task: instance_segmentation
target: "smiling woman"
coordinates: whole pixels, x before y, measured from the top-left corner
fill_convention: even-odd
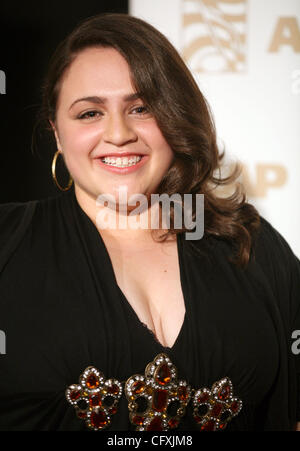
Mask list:
[[[58,148],[62,150],[65,162],[74,180],[76,196],[80,204],[91,218],[96,218],[96,200],[99,195],[109,193],[115,196],[118,204],[120,187],[127,190],[129,196],[136,193],[150,194],[155,192],[163,177],[171,165],[173,158],[173,152],[163,136],[154,117],[146,107],[142,99],[138,96],[132,83],[129,67],[123,56],[115,48],[95,48],[84,49],[77,57],[64,75],[58,100],[55,120],[52,124],[55,134]]]
[[[291,332],[300,329],[300,263],[284,239],[246,200],[246,196],[238,189],[228,198],[218,197],[215,188],[235,180],[237,170],[228,178],[215,177],[223,162],[216,143],[216,132],[208,105],[180,56],[164,36],[144,21],[127,15],[110,14],[92,17],[80,24],[59,46],[51,60],[42,91],[42,113],[58,147],[53,162],[53,176],[56,183],[56,159],[61,155],[70,174],[69,190],[46,200],[0,205],[0,328],[6,331],[8,341],[7,354],[0,361],[0,430],[7,430],[171,430],[294,430],[300,415],[300,358],[291,352]],[[191,209],[183,202],[181,216],[197,218],[197,196],[204,194],[204,234],[202,239],[187,240],[186,225],[175,227],[176,202],[169,202],[169,222],[164,221],[160,204],[137,209],[124,198],[124,192],[132,199],[149,198],[154,195],[165,195],[169,200],[189,195],[193,200]],[[126,226],[102,228],[96,217],[112,215],[111,197],[121,220],[126,206]],[[159,211],[159,229],[152,227],[151,218],[154,207]],[[149,227],[130,227],[140,221]],[[99,203],[99,196],[109,201]]]

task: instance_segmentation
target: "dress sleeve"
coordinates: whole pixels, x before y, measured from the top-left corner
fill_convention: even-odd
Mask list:
[[[10,257],[17,248],[29,225],[33,216],[36,207],[37,201],[31,201],[24,203],[9,203],[0,205],[0,275],[3,270]]]
[[[265,219],[261,216],[261,231],[258,239],[259,245],[255,251],[255,256],[259,261],[263,270],[270,281],[276,299],[278,304],[287,335],[286,339],[289,346],[289,353],[290,367],[296,371],[297,390],[296,397],[297,401],[296,412],[296,420],[300,422],[300,260],[294,253],[288,243],[276,229]]]

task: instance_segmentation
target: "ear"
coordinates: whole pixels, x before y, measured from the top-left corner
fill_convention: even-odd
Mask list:
[[[61,144],[58,136],[58,132],[56,127],[54,123],[52,122],[54,121],[49,120],[49,122],[51,126],[55,136],[57,147],[57,149],[62,150]]]

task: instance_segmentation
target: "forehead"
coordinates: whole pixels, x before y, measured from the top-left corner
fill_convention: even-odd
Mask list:
[[[129,67],[124,57],[116,50],[112,48],[88,48],[79,53],[65,74],[62,81],[60,92],[60,96],[61,100],[74,98],[78,95],[98,95],[121,94],[135,91],[131,79]]]

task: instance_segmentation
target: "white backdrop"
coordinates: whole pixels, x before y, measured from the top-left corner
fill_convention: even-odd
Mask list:
[[[284,236],[298,257],[300,257],[300,49],[300,0],[130,0],[130,14],[148,21],[167,36],[183,57],[211,106],[215,120],[220,144],[225,146],[227,157],[226,162],[229,166],[234,161],[239,161],[243,167],[242,181],[247,188],[248,200],[256,206],[261,214]]]

